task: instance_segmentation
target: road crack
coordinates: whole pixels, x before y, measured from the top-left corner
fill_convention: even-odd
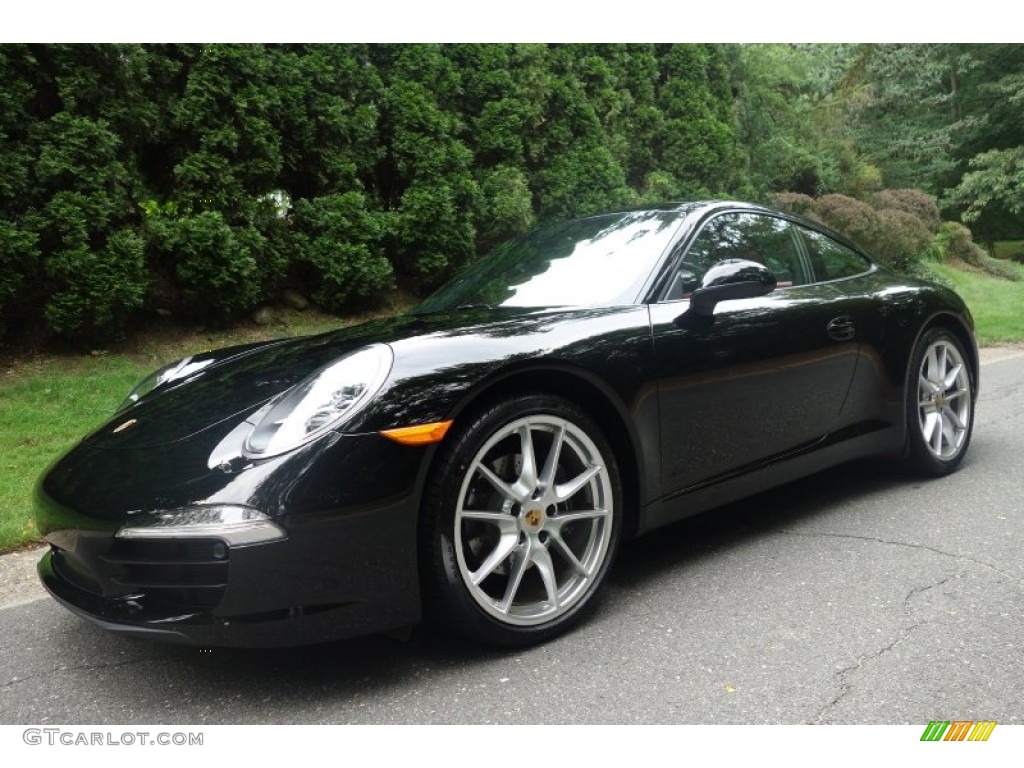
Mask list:
[[[1020,589],[1020,578],[991,564],[963,554],[944,550],[923,544],[885,539],[872,536],[824,532],[804,532],[781,530],[780,534],[813,538],[847,539],[930,552],[963,563],[968,563],[985,569],[1011,582],[1015,588]],[[840,669],[834,674],[839,690],[836,696],[816,713],[810,724],[820,724],[831,710],[838,706],[851,690],[850,676],[868,664],[893,650],[929,621],[923,619],[917,620],[902,628],[896,638],[876,651],[858,656],[853,663]],[[940,586],[963,575],[959,572],[932,583],[913,587],[904,598],[903,608],[908,617],[913,618],[912,600],[915,596]]]
[[[950,552],[926,545],[907,542],[888,540],[878,537],[850,534],[811,532],[804,532],[781,530],[776,532],[784,535],[814,538],[827,538],[850,539],[901,547],[928,551],[946,557],[971,563],[980,566],[1013,582],[1020,582],[1020,578],[991,564],[960,553]]]
[[[831,710],[835,709],[850,692],[852,685],[848,678],[853,673],[890,652],[914,634],[919,628],[928,624],[929,620],[919,619],[901,629],[897,637],[874,652],[858,656],[853,663],[838,670],[833,676],[837,681],[839,690],[836,696],[817,712],[809,724],[822,724],[825,717]],[[903,610],[909,617],[913,619],[913,610],[911,602],[915,596],[939,587],[960,576],[960,573],[947,576],[937,581],[921,586],[913,586],[903,599]]]

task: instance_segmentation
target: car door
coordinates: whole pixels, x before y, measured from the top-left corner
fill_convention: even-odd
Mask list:
[[[835,333],[835,304],[842,295],[833,285],[815,283],[813,268],[800,236],[788,220],[758,212],[732,211],[712,216],[683,248],[663,299],[650,305],[659,390],[663,492],[671,497],[809,446],[824,437],[836,421],[851,382],[857,358],[857,339]],[[779,286],[766,296],[719,302],[711,317],[697,317],[690,310],[689,296],[709,266],[732,257],[764,263],[775,275]]]
[[[903,394],[902,386],[889,381],[882,361],[885,356],[888,339],[905,334],[924,309],[914,291],[901,291],[862,254],[828,235],[803,225],[796,225],[804,251],[812,267],[816,280],[834,291],[831,334],[848,335],[858,342],[859,362],[836,429],[840,430],[856,425],[876,425],[902,422]]]

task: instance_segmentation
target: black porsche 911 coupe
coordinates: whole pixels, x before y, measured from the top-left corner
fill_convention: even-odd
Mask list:
[[[972,318],[961,299],[943,287],[899,277],[878,266],[843,237],[811,222],[745,203],[685,203],[595,216],[549,226],[506,243],[471,265],[408,315],[311,337],[275,341],[199,354],[163,368],[141,382],[113,417],[50,467],[37,486],[37,520],[50,545],[38,568],[44,584],[63,605],[107,629],[131,635],[212,645],[281,647],[414,626],[424,618],[480,641],[509,645],[535,643],[563,632],[579,619],[606,577],[620,542],[695,513],[858,457],[887,453],[927,476],[948,473],[961,463],[970,441],[979,370]]]

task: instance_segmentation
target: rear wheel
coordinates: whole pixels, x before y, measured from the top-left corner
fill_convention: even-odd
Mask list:
[[[910,446],[910,461],[916,469],[925,474],[935,476],[950,473],[958,467],[967,451],[972,433],[975,386],[971,369],[961,342],[952,333],[936,327],[925,332],[918,344],[912,360],[911,377],[908,387],[907,415]]]
[[[541,641],[567,630],[597,591],[608,570],[616,548],[620,524],[620,481],[613,454],[600,430],[586,414],[571,403],[549,395],[530,395],[496,404],[468,418],[435,466],[437,474],[427,491],[423,542],[425,570],[424,581],[428,611],[449,628],[478,640],[507,645],[523,645]]]

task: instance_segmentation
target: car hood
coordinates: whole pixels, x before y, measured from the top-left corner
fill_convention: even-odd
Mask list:
[[[160,446],[184,440],[224,422],[245,418],[269,400],[294,385],[319,368],[348,353],[374,342],[389,343],[420,335],[454,333],[482,325],[513,321],[517,317],[538,312],[534,310],[488,309],[483,308],[422,315],[411,315],[379,320],[319,335],[274,341],[244,349],[207,353],[216,361],[196,374],[180,382],[172,382],[155,390],[132,407],[120,412],[84,440],[93,447],[111,449],[139,449]]]

